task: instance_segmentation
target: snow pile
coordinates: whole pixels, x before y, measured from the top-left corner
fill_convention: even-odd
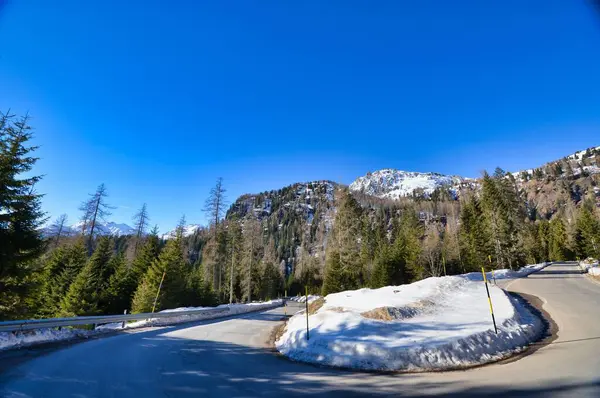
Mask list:
[[[485,287],[482,282],[475,281],[467,275],[443,277],[433,277],[407,285],[386,287],[378,289],[362,289],[326,295],[324,305],[309,317],[310,339],[306,341],[306,315],[303,311],[290,318],[285,332],[275,344],[279,351],[294,360],[340,367],[371,370],[394,370],[417,371],[452,369],[480,364],[504,358],[523,349],[531,342],[537,339],[543,330],[542,322],[514,298],[509,296],[497,286],[488,284],[498,327],[498,334],[494,333]]]
[[[296,301],[294,302],[304,303],[307,301],[307,297],[305,296],[301,296],[297,297],[294,297],[289,300],[292,301]],[[318,299],[322,297],[321,296],[315,295],[308,295],[308,302],[309,304]]]
[[[133,322],[125,325],[126,329],[153,326],[171,325],[186,322],[219,318],[256,311],[260,311],[280,306],[282,305],[282,300],[273,300],[266,302],[259,302],[244,304],[221,305],[217,307],[187,307],[161,311],[162,312],[181,312],[181,316],[166,318],[158,318]],[[66,327],[60,330],[56,329],[39,329],[14,333],[10,332],[4,332],[0,333],[0,350],[8,349],[40,343],[69,340],[77,338],[83,338],[120,329],[122,329],[122,322],[118,322],[99,326],[94,330],[73,329]],[[185,312],[191,310],[207,310],[207,314],[202,314],[186,315]],[[212,313],[208,310],[220,309],[229,307],[228,311],[220,313]]]
[[[504,269],[491,271],[486,273],[487,279],[491,281],[496,280],[512,279],[517,278],[525,277],[529,275],[542,269],[551,264],[551,262],[546,262],[537,264],[525,266],[517,270]],[[474,272],[461,275],[464,277],[472,281],[483,281],[483,276],[481,272]]]
[[[472,182],[472,180],[457,176],[451,176],[434,173],[407,172],[394,169],[383,169],[359,178],[349,185],[350,190],[383,198],[397,199],[397,198],[411,195],[417,190],[422,190],[424,195],[430,195],[437,188],[447,187],[455,195],[462,184]]]
[[[89,336],[94,331],[89,331],[78,329],[64,329],[60,330],[54,329],[37,329],[39,330],[34,330],[15,333],[9,332],[4,332],[0,333],[0,350],[24,346],[41,343],[56,341],[68,340],[76,338]]]
[[[591,274],[594,275],[600,275],[600,271],[599,264],[598,260],[597,260],[593,258],[589,258],[579,262],[579,265],[584,273],[586,272]]]
[[[171,325],[186,322],[212,319],[251,312],[264,310],[281,306],[284,302],[279,299],[265,302],[256,302],[245,304],[225,304],[214,307],[184,307],[160,311],[161,313],[170,312],[182,313],[180,316],[165,318],[158,318],[130,323],[126,325],[126,328],[135,328],[149,326]],[[198,313],[200,314],[186,315],[185,311],[197,311],[200,310],[207,310],[206,314]],[[228,309],[228,311],[219,313],[211,313],[216,309]],[[120,323],[114,324],[120,328]]]

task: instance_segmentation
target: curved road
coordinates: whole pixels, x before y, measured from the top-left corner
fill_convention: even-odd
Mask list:
[[[381,394],[399,396],[435,395],[504,397],[509,396],[580,396],[600,397],[600,286],[580,274],[576,264],[562,264],[551,266],[529,277],[508,282],[507,289],[539,297],[559,328],[557,339],[520,359],[464,371],[411,374],[369,374],[321,368],[289,361],[276,355],[266,345],[273,327],[281,321],[283,308],[238,317],[120,334],[72,345],[26,361],[0,374],[0,396],[14,398],[43,397],[56,398],[79,397],[205,397],[303,396],[308,395],[349,397]]]

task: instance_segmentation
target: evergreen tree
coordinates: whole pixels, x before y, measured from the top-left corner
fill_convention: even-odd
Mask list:
[[[53,250],[46,259],[42,276],[43,285],[40,295],[40,306],[38,310],[38,315],[45,317],[51,317],[56,316],[60,313],[61,307],[61,303],[68,291],[70,286],[86,264],[87,256],[85,246],[81,238],[73,244],[61,246]]]
[[[93,315],[106,311],[104,298],[107,290],[110,278],[114,271],[111,267],[114,265],[111,261],[112,254],[111,239],[107,237],[101,237],[93,254],[89,259],[86,264],[70,286],[68,291],[61,304],[61,313],[65,316],[74,316]]]
[[[361,223],[362,215],[362,211],[359,204],[348,190],[344,190],[341,194],[336,215],[331,241],[328,245],[331,250],[327,251],[326,255],[323,291],[333,292],[338,288],[344,290],[357,288],[365,284],[366,280],[366,273],[361,260],[361,249],[360,245],[362,228]],[[328,256],[332,257],[330,260]]]
[[[132,309],[134,313],[151,312],[161,284],[161,280],[163,281],[157,301],[155,310],[163,309],[176,308],[185,304],[185,299],[187,295],[187,284],[188,274],[182,250],[180,233],[178,237],[169,240],[157,259],[151,264],[143,278],[134,295]]]
[[[44,243],[39,229],[45,221],[44,214],[41,209],[41,196],[35,192],[34,186],[42,177],[29,175],[38,159],[31,155],[38,147],[28,145],[32,137],[31,128],[28,124],[28,115],[15,121],[13,115],[0,113],[0,319],[4,319],[24,316],[32,311],[27,307],[25,299],[36,285],[34,272],[38,271],[34,262],[44,250]]]
[[[600,257],[600,220],[595,216],[593,207],[584,205],[580,210],[576,221],[574,243],[577,256],[581,258],[591,257],[598,258]]]
[[[560,217],[556,216],[550,221],[549,228],[549,256],[551,261],[563,261],[568,259],[567,236],[566,229],[563,221]]]
[[[394,232],[396,237],[393,246],[396,258],[399,259],[392,275],[392,284],[397,285],[413,281],[422,278],[425,273],[422,265],[419,260],[422,251],[421,240],[424,233],[423,226],[419,220],[415,211],[413,208],[406,208],[403,212],[397,225]]]
[[[130,312],[133,296],[137,287],[137,277],[134,268],[128,265],[123,254],[118,254],[111,259],[110,268],[115,270],[109,280],[107,289],[102,296],[103,301],[102,305],[108,314],[121,314],[126,310]]]
[[[482,265],[487,263],[487,257],[491,251],[487,225],[478,199],[474,197],[465,201],[462,206],[460,216],[460,227],[459,238],[463,262],[466,271],[478,271]]]

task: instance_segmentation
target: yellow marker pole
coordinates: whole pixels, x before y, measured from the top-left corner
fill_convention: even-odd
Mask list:
[[[484,283],[486,288],[487,295],[490,309],[491,316],[493,321],[494,329],[496,334],[498,333],[496,324],[495,320],[495,316],[494,316],[492,303],[490,295],[486,276],[484,267],[482,267],[482,271]]]
[[[309,340],[309,320],[308,301],[308,290],[306,285],[305,289],[306,295],[306,302],[305,300],[306,308],[306,325],[307,329],[306,334],[306,339]]]
[[[152,310],[152,313],[156,312],[155,311],[156,306],[157,302],[162,286],[166,273],[166,271],[164,271],[161,279],[154,302]]]

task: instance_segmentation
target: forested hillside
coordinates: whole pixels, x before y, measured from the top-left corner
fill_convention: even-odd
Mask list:
[[[435,173],[406,173],[388,169],[383,173],[369,173],[354,190],[330,181],[298,182],[282,189],[244,195],[229,204],[224,181],[218,179],[203,208],[209,221],[209,226],[188,225],[183,216],[174,231],[159,236],[157,227],[151,228],[151,210],[143,203],[132,219],[133,227],[109,222],[111,207],[108,187],[101,184],[80,206],[80,219],[71,226],[64,214],[47,226],[48,216],[41,211],[43,196],[34,189],[40,179],[28,118],[0,115],[0,319],[123,313],[123,311],[146,312],[177,307],[257,300],[303,292],[306,286],[311,293],[327,293],[356,288],[403,284],[431,276],[477,271],[481,268],[514,268],[530,263],[600,256],[600,148],[591,148],[538,168],[511,174],[499,169],[478,179],[447,178]]]

